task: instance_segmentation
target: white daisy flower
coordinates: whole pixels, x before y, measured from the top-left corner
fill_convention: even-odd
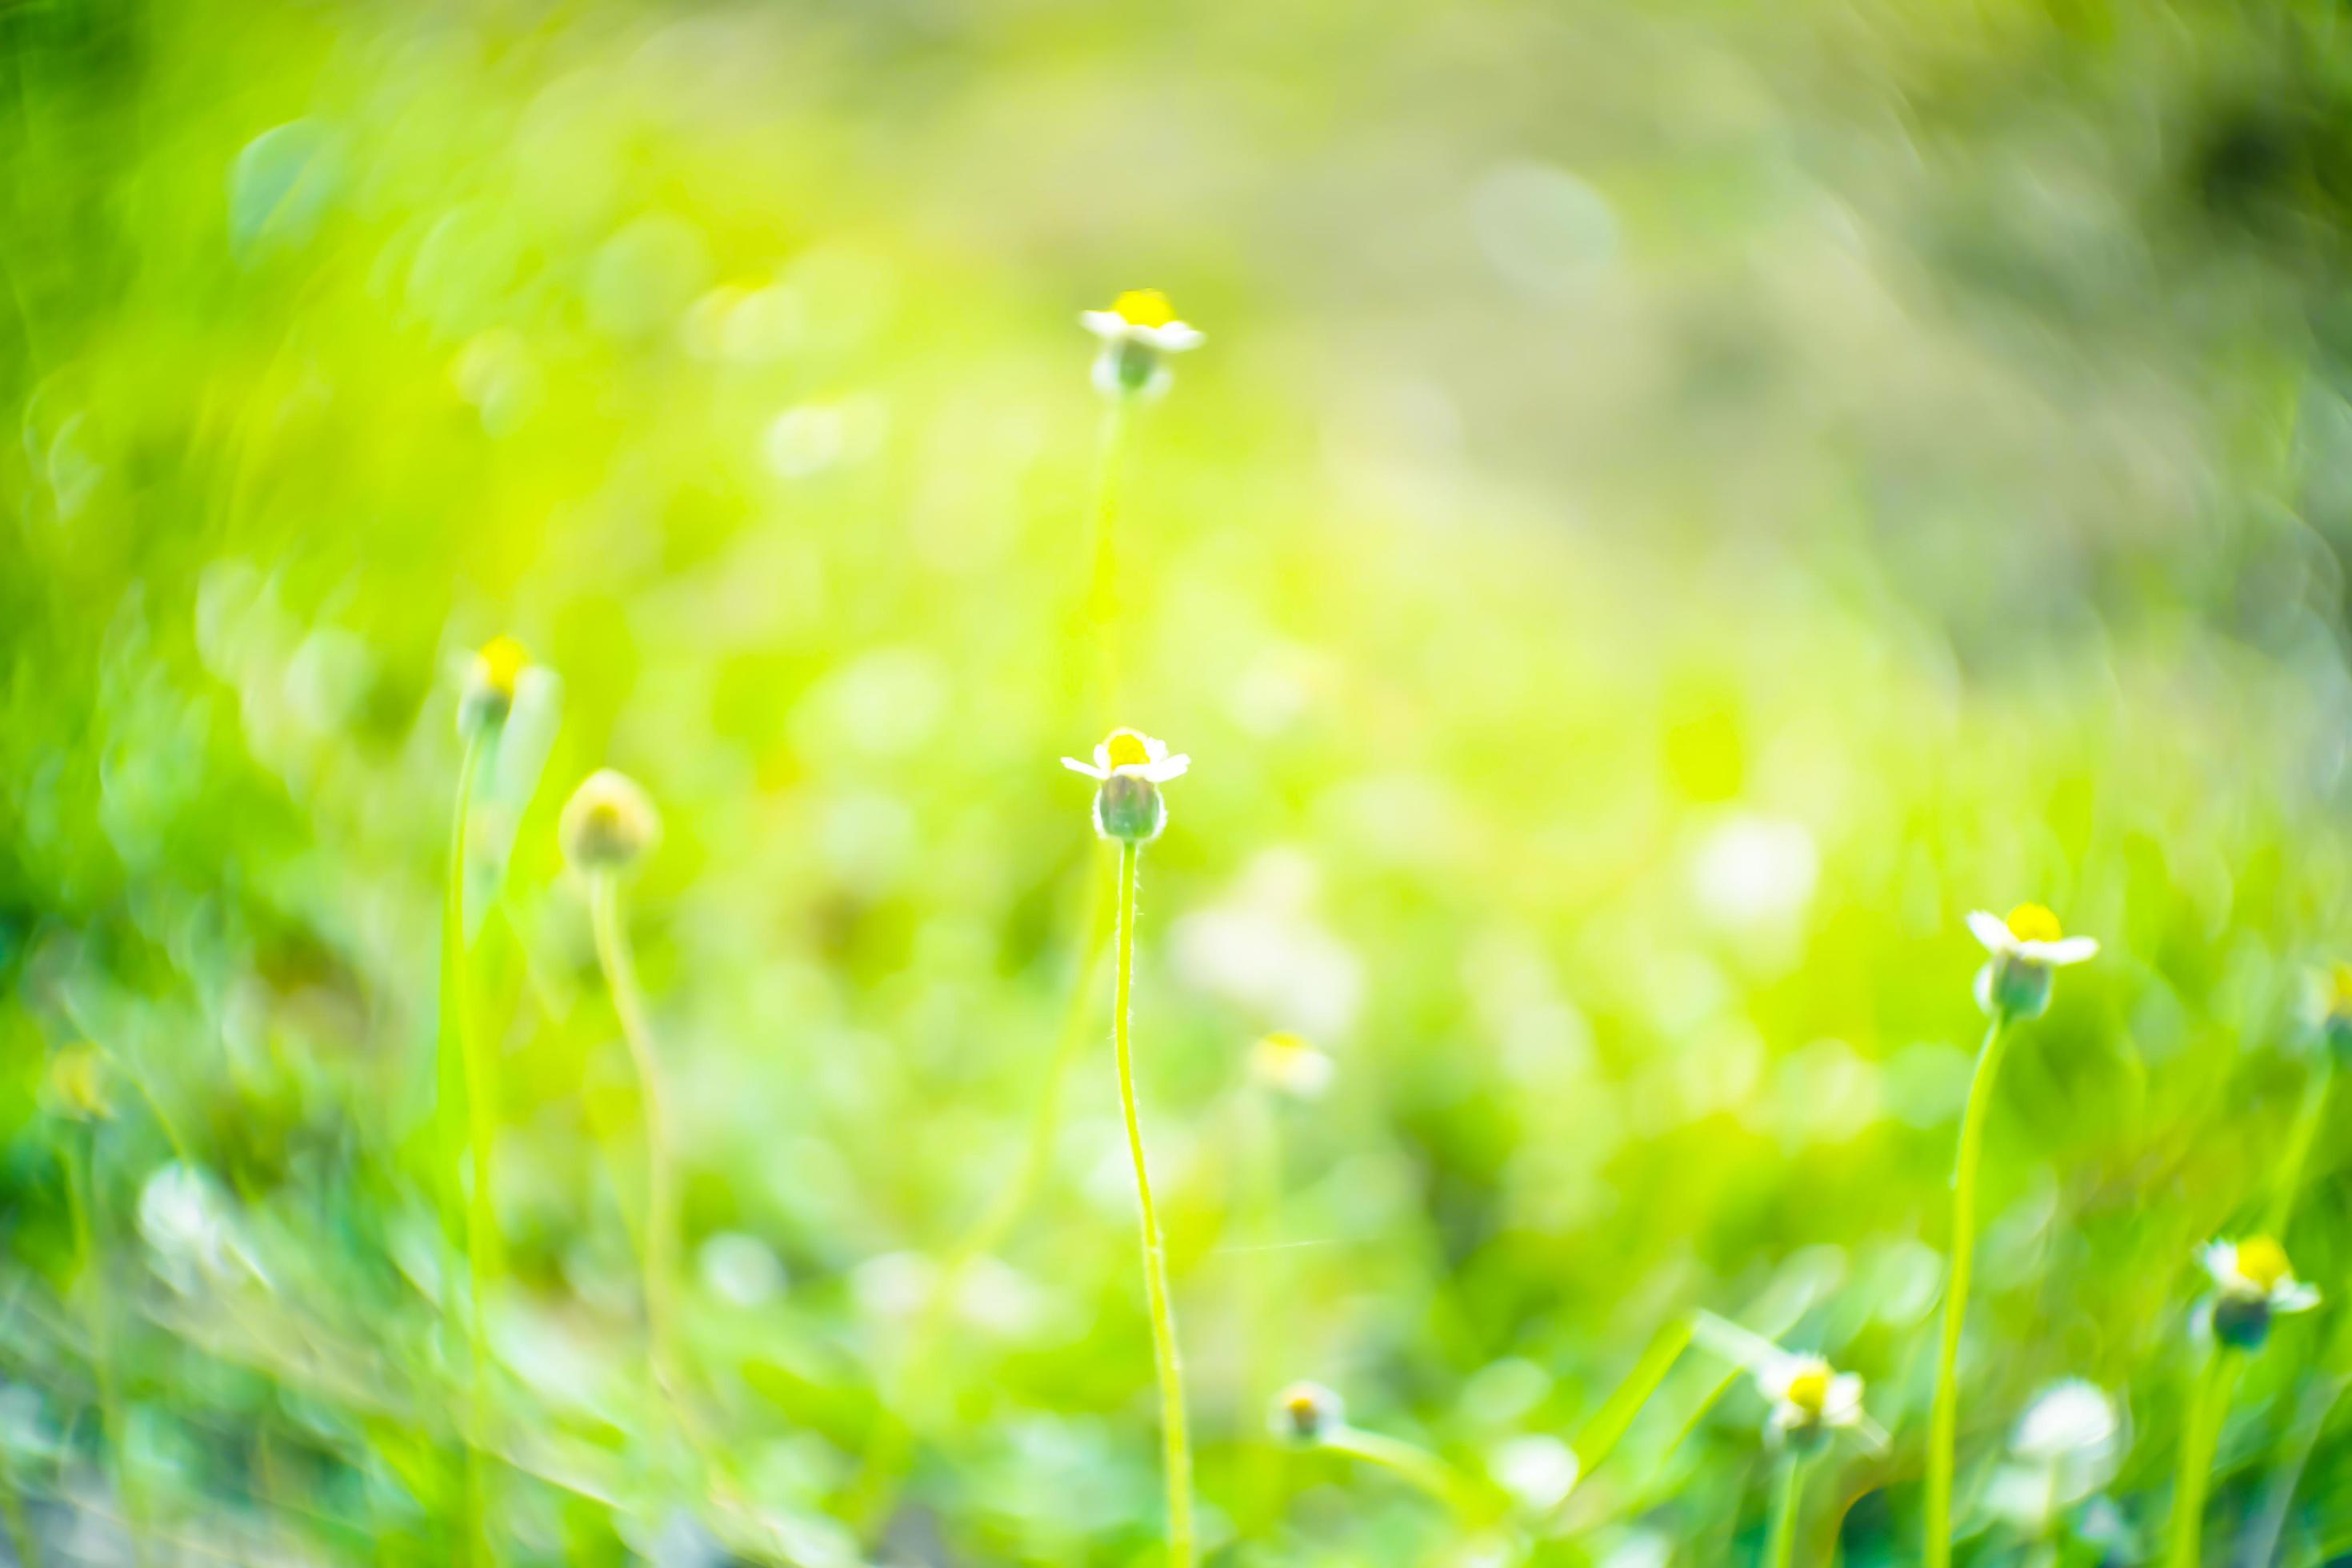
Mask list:
[[[2056,916],[2045,906],[2029,902],[2015,907],[2005,919],[1980,910],[1968,915],[1969,928],[1991,956],[1976,979],[1977,997],[1983,1010],[2012,1018],[2034,1018],[2047,1008],[2053,969],[2086,962],[2099,952],[2099,942],[2092,937],[2064,935]]]
[[[1837,1430],[1855,1430],[1875,1444],[1874,1430],[1863,1408],[1864,1381],[1857,1373],[1837,1372],[1820,1356],[1778,1353],[1753,1369],[1758,1386],[1774,1405],[1766,1429],[1773,1443],[1814,1440]]]
[[[1103,342],[1093,371],[1096,386],[1107,395],[1157,395],[1164,392],[1171,377],[1163,356],[1191,351],[1205,341],[1202,332],[1177,318],[1166,295],[1153,289],[1122,292],[1108,310],[1082,311],[1081,323]]]
[[[1102,837],[1138,846],[1152,842],[1164,830],[1168,814],[1158,785],[1183,774],[1189,769],[1189,756],[1170,754],[1164,742],[1122,728],[1096,747],[1092,764],[1067,756],[1062,759],[1065,767],[1099,781],[1093,805],[1094,825]]]
[[[1064,767],[1103,782],[1117,776],[1131,776],[1160,784],[1182,775],[1189,768],[1189,755],[1170,755],[1166,742],[1130,729],[1118,730],[1094,749],[1092,764],[1068,756],[1062,759]]]
[[[2321,1295],[2316,1288],[2296,1278],[2284,1248],[2273,1237],[2259,1235],[2234,1242],[2216,1240],[2201,1249],[2200,1259],[2218,1289],[2210,1308],[2210,1323],[2216,1339],[2244,1351],[2258,1349],[2265,1340],[2274,1316],[2304,1312],[2317,1305]]]

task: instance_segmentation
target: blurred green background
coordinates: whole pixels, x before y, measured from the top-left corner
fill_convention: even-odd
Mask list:
[[[1762,1533],[1765,1402],[1695,1351],[1608,1460],[1561,1500],[1565,1449],[1662,1325],[1703,1306],[1859,1370],[1892,1447],[1819,1467],[1800,1551],[1859,1565],[1913,1562],[1954,1129],[1978,1033],[1967,910],[2037,899],[2106,945],[2012,1047],[1993,1118],[1960,1446],[1965,1562],[2053,1562],[1987,1489],[2005,1435],[2037,1388],[2081,1375],[2124,1402],[2129,1448],[2063,1562],[2140,1561],[2167,1515],[2203,1238],[2251,1223],[2312,1064],[2303,980],[2348,944],[2347,551],[2352,548],[2352,16],[2325,4],[1241,2],[1126,9],[1054,0],[880,0],[857,5],[0,0],[0,465],[1,1482],[45,1561],[449,1563],[465,1394],[445,1342],[431,1126],[442,879],[469,650],[510,631],[553,673],[520,710],[472,814],[478,1014],[500,1061],[494,1535],[505,1562],[1134,1564],[1160,1551],[1156,1406],[1104,1003],[1088,1011],[1040,1188],[983,1260],[940,1272],[1019,1169],[1084,962],[1096,844],[1076,756],[1116,718],[1194,757],[1144,868],[1137,1037],[1216,1562],[1344,1565],[1472,1561],[1443,1511],[1381,1472],[1271,1445],[1265,1403],[1294,1376],[1521,1492],[1534,1562],[1634,1567],[1747,1561]],[[643,1109],[553,820],[578,779],[609,764],[645,782],[668,831],[627,897],[683,1164],[686,1351],[708,1430],[690,1447],[646,1389],[635,1264]],[[2283,1327],[2240,1390],[2213,1487],[2211,1555],[2352,1552],[2352,1344],[2333,1305]],[[1081,656],[1098,407],[1076,312],[1151,285],[1209,336],[1132,430],[1118,519],[1126,692],[1101,712]],[[2322,1135],[2291,1251],[2331,1297],[2351,1256],[2340,1117]],[[1330,1091],[1296,1101],[1253,1078],[1253,1042],[1279,1028],[1331,1055]],[[113,1115],[77,1122],[44,1093],[54,1052],[100,1047]],[[898,1430],[907,1473],[877,1501],[860,1464]]]

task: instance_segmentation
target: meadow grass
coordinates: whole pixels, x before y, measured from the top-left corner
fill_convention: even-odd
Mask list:
[[[2210,12],[1392,7],[1151,14],[593,5],[532,14],[52,2],[0,11],[0,1516],[24,1561],[1222,1564],[2326,1562],[2347,1550],[2341,1052],[2351,1031],[2347,524],[2340,23],[2318,5]],[[1203,761],[1166,813],[1156,742],[1114,731],[1094,761],[1096,846],[1051,767],[1058,747],[1132,720],[1184,738]],[[521,700],[519,643],[447,664],[465,627],[524,626],[562,711]],[[1969,914],[2009,889],[2052,899],[2100,948],[2077,968],[2046,909]],[[1320,1062],[1311,1093],[1265,1077],[1272,1039]],[[1348,1393],[1299,1416],[1272,1383],[1305,1373]]]

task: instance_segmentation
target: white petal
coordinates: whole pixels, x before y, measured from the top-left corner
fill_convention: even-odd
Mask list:
[[[1139,770],[1140,775],[1155,783],[1164,783],[1182,775],[1189,770],[1189,756],[1181,754],[1157,761]]]
[[[1079,319],[1087,330],[1107,342],[1118,342],[1130,335],[1131,326],[1125,319],[1113,310],[1087,310],[1081,313]]]
[[[1084,762],[1072,758],[1065,757],[1060,760],[1065,767],[1074,772],[1099,780],[1105,779],[1108,775],[1102,771]]]
[[[2299,1313],[2315,1307],[2320,1300],[2320,1293],[2315,1286],[2301,1281],[2284,1281],[2273,1292],[2270,1302],[2273,1311],[2283,1314]]]
[[[1108,740],[1096,745],[1093,754],[1095,765],[1098,777],[1108,777],[1111,770],[1111,765],[1108,742]]]
[[[2015,951],[2018,945],[2017,940],[2004,921],[1989,911],[1976,910],[1968,914],[1967,922],[1973,934],[1988,951],[1997,953]]]
[[[1823,1417],[1833,1426],[1851,1426],[1862,1414],[1864,1381],[1857,1373],[1844,1373],[1833,1377],[1824,1401]]]
[[[2225,1288],[2238,1284],[2242,1279],[2238,1270],[2236,1244],[2225,1241],[2213,1241],[2201,1249],[2200,1259],[2207,1271],[2216,1283]]]
[[[1148,760],[1155,764],[1168,756],[1167,744],[1162,741],[1138,731],[1131,731],[1145,747]]]
[[[1134,336],[1163,353],[1183,353],[1197,347],[1205,341],[1203,333],[1181,321],[1172,321],[1158,328],[1138,327],[1132,329]]]
[[[2030,955],[2053,965],[2063,966],[2083,963],[2095,956],[2100,945],[2095,937],[2075,936],[2047,943],[2027,944]]]

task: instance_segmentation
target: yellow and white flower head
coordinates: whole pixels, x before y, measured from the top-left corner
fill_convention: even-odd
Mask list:
[[[1108,310],[1082,311],[1081,323],[1103,343],[1092,371],[1096,387],[1108,396],[1159,396],[1172,380],[1165,357],[1194,349],[1205,341],[1202,332],[1177,318],[1166,296],[1155,289],[1123,291]]]
[[[2213,1335],[2224,1343],[2246,1350],[2258,1349],[2264,1342],[2274,1316],[2306,1311],[2320,1302],[2318,1289],[2296,1278],[2285,1250],[2274,1238],[2260,1235],[2235,1241],[2214,1240],[2201,1250],[2201,1260],[2217,1289],[2210,1310]]]
[[[2341,1061],[2352,1063],[2352,963],[2337,963],[2315,975],[2311,988],[2311,1015],[2323,1044]]]
[[[1092,763],[1065,756],[1063,766],[1099,781],[1094,805],[1094,823],[1103,837],[1140,845],[1152,841],[1164,830],[1168,815],[1158,786],[1182,775],[1189,769],[1189,756],[1170,753],[1165,742],[1130,729],[1117,730],[1095,748]]]
[[[1991,954],[1975,981],[1978,1002],[1986,1013],[2011,1019],[2038,1017],[2048,1006],[2053,969],[2084,962],[2096,955],[2100,945],[2094,937],[2064,935],[2056,916],[2043,905],[2024,902],[2012,910],[2005,919],[1980,910],[1967,918],[1971,931]]]
[[[1817,1446],[1837,1430],[1855,1430],[1868,1438],[1874,1430],[1863,1409],[1864,1381],[1857,1373],[1838,1372],[1821,1356],[1778,1353],[1755,1366],[1756,1384],[1774,1405],[1766,1425],[1767,1436],[1774,1445]]]
[[[469,660],[461,696],[458,721],[461,734],[471,735],[487,727],[502,722],[512,710],[520,683],[532,664],[525,647],[513,637],[501,635],[482,647]]]
[[[567,802],[558,821],[559,837],[565,857],[575,868],[586,873],[630,868],[659,843],[662,829],[659,814],[645,790],[627,776],[611,769],[602,769],[584,779]]]
[[[1279,1094],[1304,1100],[1318,1099],[1329,1089],[1336,1068],[1332,1058],[1296,1034],[1279,1031],[1262,1037],[1252,1048],[1250,1070],[1256,1082]]]
[[[1346,1426],[1344,1404],[1337,1393],[1322,1384],[1301,1381],[1286,1386],[1276,1397],[1269,1415],[1269,1428],[1282,1441],[1309,1447],[1325,1439]]]

